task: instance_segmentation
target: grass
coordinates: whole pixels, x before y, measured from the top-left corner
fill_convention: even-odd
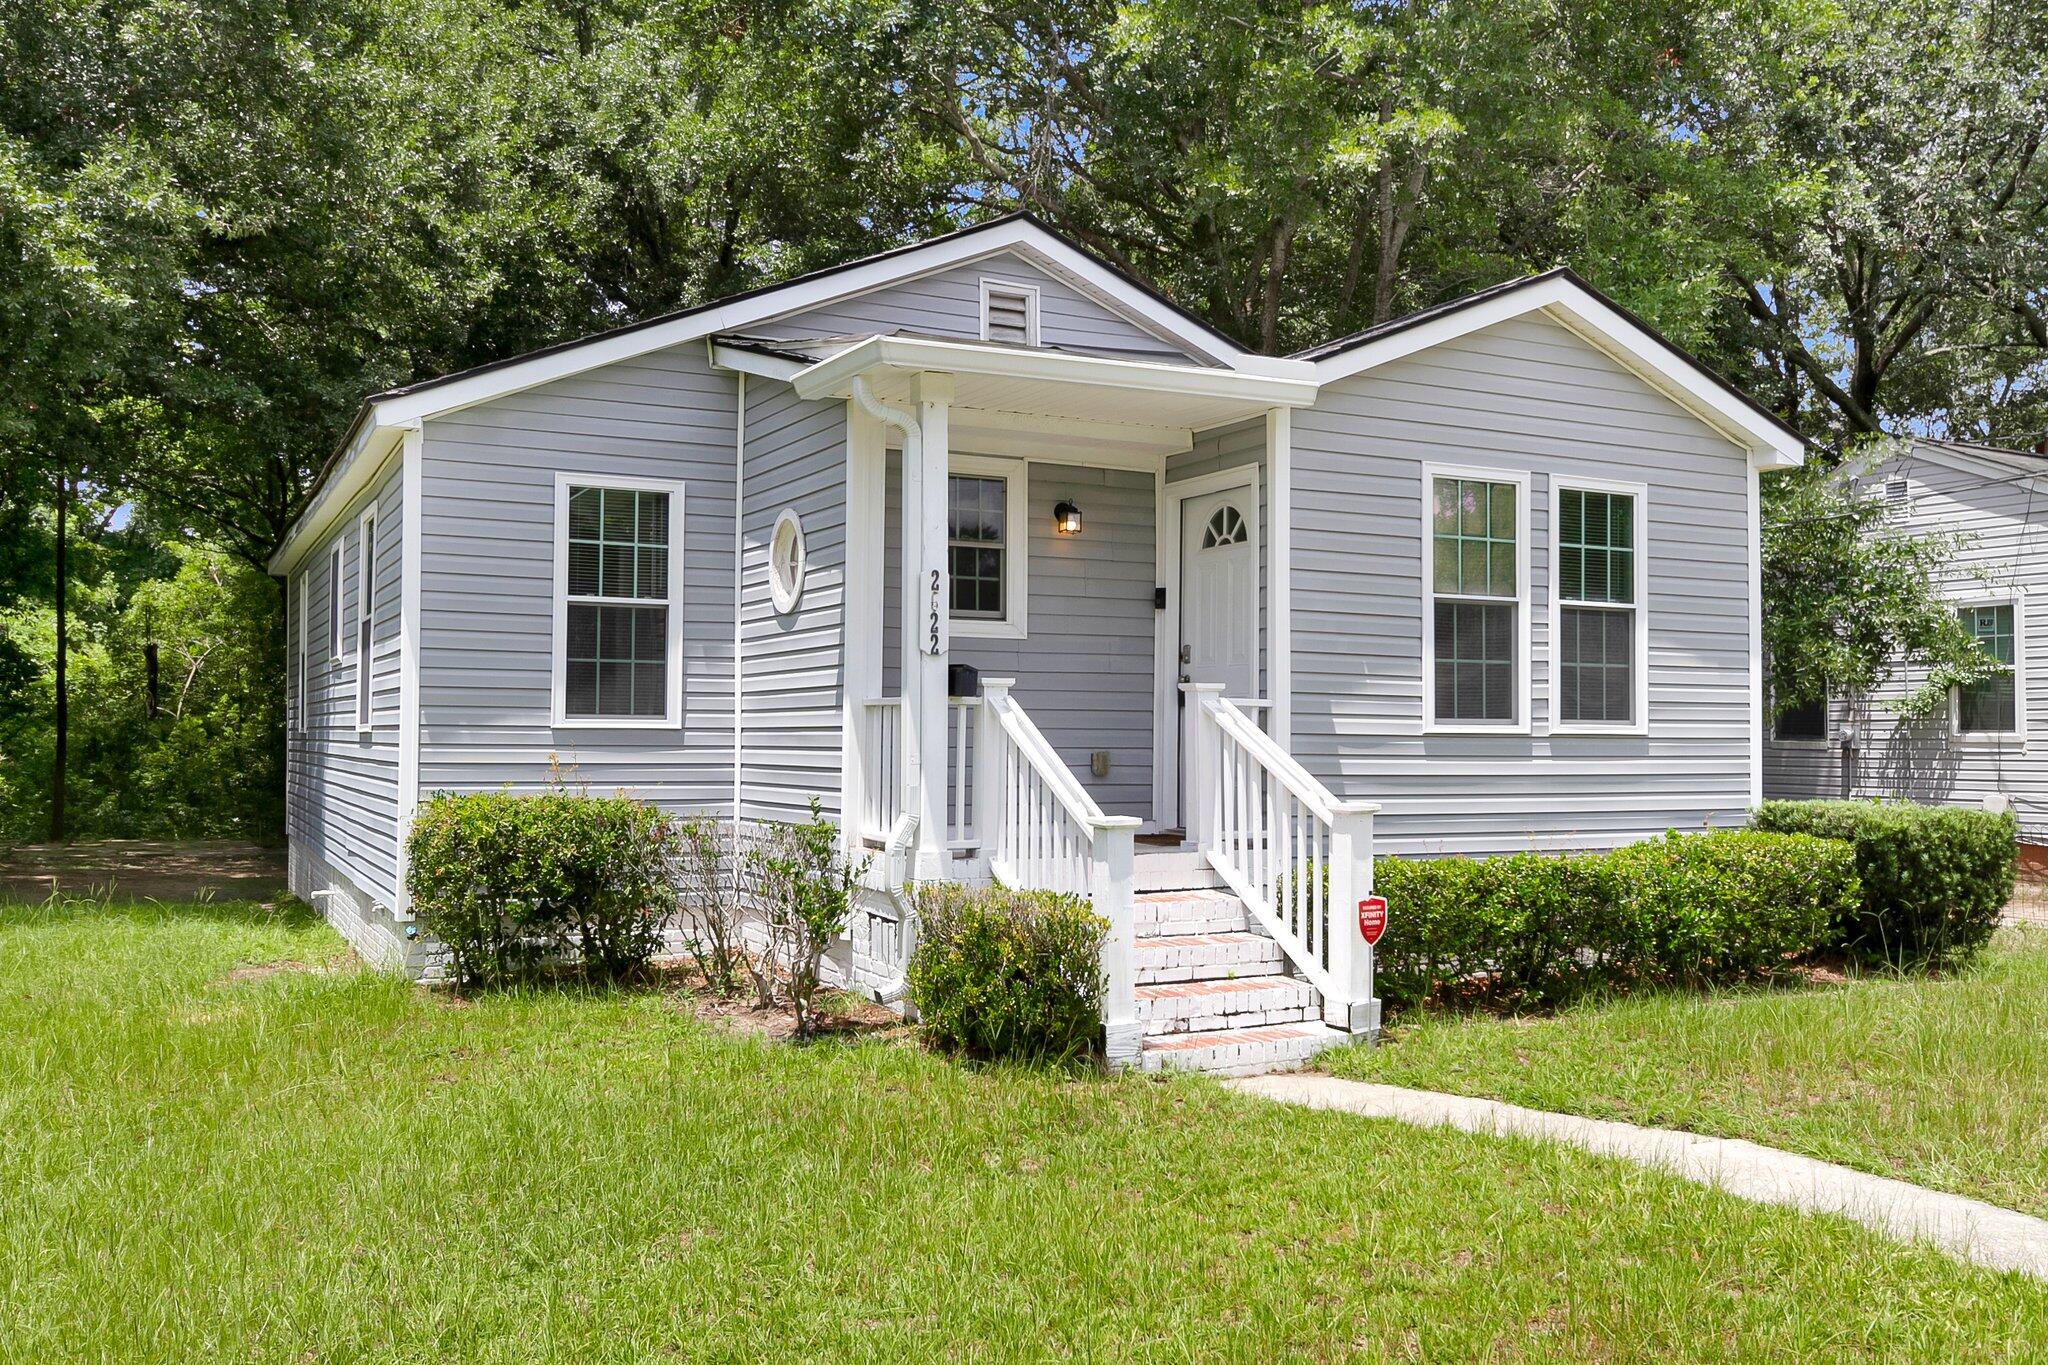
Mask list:
[[[968,1069],[889,1041],[794,1048],[721,1034],[658,994],[495,995],[465,1006],[350,965],[319,922],[244,906],[0,909],[0,1359],[891,1359],[1368,1357],[1490,1359],[2020,1358],[2048,1337],[2048,1287],[1967,1267],[1833,1220],[1803,1218],[1562,1149],[1382,1124],[1258,1103],[1197,1079],[1163,1083]]]
[[[1879,977],[1808,989],[1734,991],[1710,995],[1662,994],[1584,1005],[1547,1018],[1507,1019],[1441,1016],[1392,1031],[1383,1047],[1327,1054],[1329,1069],[1354,1078],[1489,1097],[1540,1108],[1749,1139],[2048,1217],[2048,930],[2007,929],[1971,970],[1943,980]]]

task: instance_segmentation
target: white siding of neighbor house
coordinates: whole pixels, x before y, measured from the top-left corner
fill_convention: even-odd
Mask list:
[[[421,546],[420,783],[423,797],[438,791],[543,790],[557,777],[600,793],[621,791],[680,810],[731,811],[733,772],[735,378],[712,370],[701,344],[642,356],[426,421],[423,434]],[[670,729],[555,728],[552,721],[555,476],[560,471],[600,485],[608,475],[675,480],[684,484],[682,584],[671,587],[673,609],[682,612],[681,726]]]
[[[742,732],[743,815],[748,819],[798,820],[807,818],[810,798],[819,797],[823,812],[837,817],[842,765],[843,610],[846,561],[846,415],[843,401],[802,401],[788,384],[748,377],[744,501]],[[768,548],[776,520],[784,508],[796,510],[806,539],[806,572],[799,601],[790,613],[777,613],[769,592]]]
[[[1922,802],[1977,807],[1994,794],[2011,798],[2024,841],[2048,844],[2048,493],[2033,491],[2022,479],[2028,457],[2011,455],[1995,462],[1918,446],[1872,469],[1863,483],[1905,478],[1911,494],[1902,529],[1915,534],[1959,533],[1966,539],[1952,562],[1945,587],[1959,602],[2003,597],[2017,587],[2023,595],[2016,625],[2025,664],[2024,712],[2032,731],[2031,741],[1953,736],[1947,709],[1924,721],[1902,720],[1894,705],[1926,680],[1924,670],[1908,669],[1856,704],[1840,697],[1831,704],[1827,741],[1780,741],[1765,734],[1765,795],[1772,799],[1834,798],[1844,795],[1841,742],[1852,723],[1858,738],[1850,796],[1903,797]]]
[[[1032,463],[1028,475],[1028,638],[1019,640],[952,636],[950,660],[976,666],[984,676],[1016,678],[1013,695],[1105,812],[1149,818],[1151,814],[1155,519],[1155,478],[1146,473]],[[901,623],[901,452],[889,450],[885,523],[884,694],[899,692]],[[1070,498],[1084,510],[1084,534],[1066,538],[1053,531],[1052,508]],[[1110,775],[1098,780],[1091,771],[1091,755],[1100,749],[1111,755]]]
[[[1132,360],[1186,363],[1197,359],[1176,345],[1157,336],[1008,250],[968,263],[744,329],[751,334],[787,338],[866,335],[906,332],[949,338],[980,339],[980,281],[985,277],[1035,285],[1040,295],[1040,344],[1046,346]]]
[[[287,650],[286,827],[292,854],[292,889],[304,898],[345,884],[355,890],[365,924],[373,904],[392,905],[396,897],[399,641],[402,492],[396,459],[372,491],[348,509],[338,528],[309,555],[288,582]],[[373,729],[357,730],[358,662],[355,641],[362,587],[358,566],[362,512],[376,510],[370,679]],[[342,658],[332,655],[331,554],[336,543],[344,548],[339,607],[342,620]],[[305,728],[298,714],[302,634],[311,631]],[[300,577],[308,577],[307,613],[302,619],[299,607]]]
[[[1617,844],[1666,830],[1737,824],[1747,816],[1753,764],[1747,503],[1751,475],[1744,452],[1562,326],[1532,316],[1500,324],[1324,387],[1315,405],[1293,416],[1293,748],[1298,758],[1344,797],[1382,802],[1378,830],[1382,852],[1432,854]],[[1428,734],[1422,688],[1424,462],[1530,472],[1531,733],[1498,735]],[[1649,733],[1645,736],[1551,736],[1549,511],[1553,479],[1570,475],[1648,483]]]

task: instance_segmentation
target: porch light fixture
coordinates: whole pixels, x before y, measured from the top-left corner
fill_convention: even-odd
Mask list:
[[[1062,535],[1079,535],[1082,529],[1082,512],[1073,502],[1063,500],[1054,507],[1053,514],[1056,533]]]

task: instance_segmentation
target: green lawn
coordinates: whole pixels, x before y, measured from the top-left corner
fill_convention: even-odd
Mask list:
[[[1874,978],[1832,987],[1659,995],[1584,1006],[1544,1019],[1438,1018],[1392,1031],[1383,1047],[1328,1054],[1330,1069],[1355,1078],[1496,1098],[1537,1107],[1754,1140],[2048,1216],[2048,931],[2007,929],[1974,968],[1949,980]]]
[[[1568,1151],[1258,1104],[1201,1081],[1086,1080],[964,1069],[895,1042],[774,1046],[717,1033],[659,995],[497,997],[465,1007],[351,966],[265,973],[264,963],[336,964],[340,942],[319,923],[240,907],[0,911],[0,1358],[205,1359],[1013,1358],[1046,1354],[1165,1359],[1359,1355],[1441,1359],[2019,1358],[2048,1337],[2048,1287],[1968,1268],[1834,1221],[1802,1218]]]

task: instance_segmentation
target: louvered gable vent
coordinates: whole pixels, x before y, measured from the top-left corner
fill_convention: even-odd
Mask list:
[[[992,282],[984,282],[985,310],[984,338],[990,341],[1024,345],[1037,345],[1037,294],[1035,290]]]

